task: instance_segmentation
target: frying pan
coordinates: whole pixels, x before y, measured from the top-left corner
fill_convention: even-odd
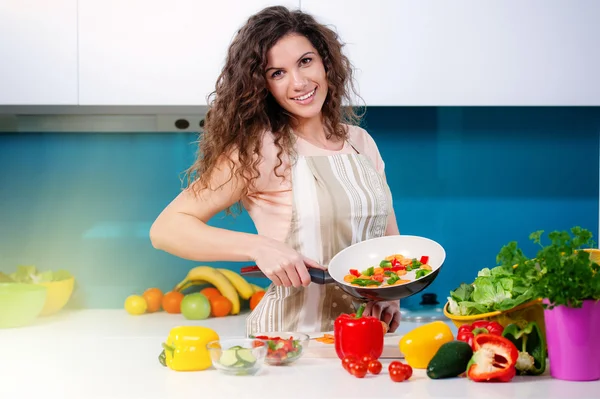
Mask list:
[[[443,247],[435,241],[424,237],[408,235],[396,235],[370,239],[352,245],[341,251],[332,258],[328,266],[328,271],[308,268],[312,282],[319,284],[336,284],[350,296],[363,301],[387,301],[403,299],[418,293],[430,285],[438,275],[446,258],[446,253]],[[384,258],[398,253],[406,257],[419,259],[423,256],[429,256],[428,263],[432,269],[430,273],[416,280],[416,271],[410,271],[400,279],[410,280],[410,282],[398,285],[379,287],[358,287],[344,281],[344,276],[348,275],[350,269],[365,270],[372,266],[377,267]],[[241,269],[241,274],[246,277],[265,277],[257,266],[249,266]]]

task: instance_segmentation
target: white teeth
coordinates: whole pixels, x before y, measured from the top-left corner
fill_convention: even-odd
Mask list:
[[[314,90],[307,94],[303,96],[294,98],[294,100],[298,100],[301,101],[307,99],[312,96],[313,96],[316,90],[316,87]]]

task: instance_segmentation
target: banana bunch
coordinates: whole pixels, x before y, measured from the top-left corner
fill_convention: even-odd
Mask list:
[[[250,283],[238,273],[228,269],[219,268],[215,268],[208,266],[198,266],[191,269],[183,280],[175,286],[174,291],[180,292],[190,287],[197,285],[210,284],[219,290],[221,294],[230,300],[232,304],[231,314],[239,314],[240,310],[240,298],[246,300],[250,299],[255,292],[264,291],[264,289],[254,284]]]

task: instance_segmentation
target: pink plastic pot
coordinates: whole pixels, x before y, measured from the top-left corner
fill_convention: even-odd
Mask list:
[[[544,310],[550,374],[553,378],[574,381],[591,381],[600,379],[600,341],[597,336],[600,329],[600,301],[588,300],[583,303],[582,308],[570,308],[563,306],[558,306],[551,310]]]

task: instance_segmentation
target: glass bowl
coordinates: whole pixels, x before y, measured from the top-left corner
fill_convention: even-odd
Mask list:
[[[233,338],[229,339],[223,339],[212,341],[207,344],[207,348],[210,355],[213,366],[220,371],[230,375],[255,375],[260,371],[263,365],[267,351],[266,345],[260,340],[245,338]]]
[[[263,341],[267,349],[266,352],[265,363],[276,366],[292,364],[302,357],[310,341],[310,337],[306,334],[298,332],[258,332],[250,337]]]

